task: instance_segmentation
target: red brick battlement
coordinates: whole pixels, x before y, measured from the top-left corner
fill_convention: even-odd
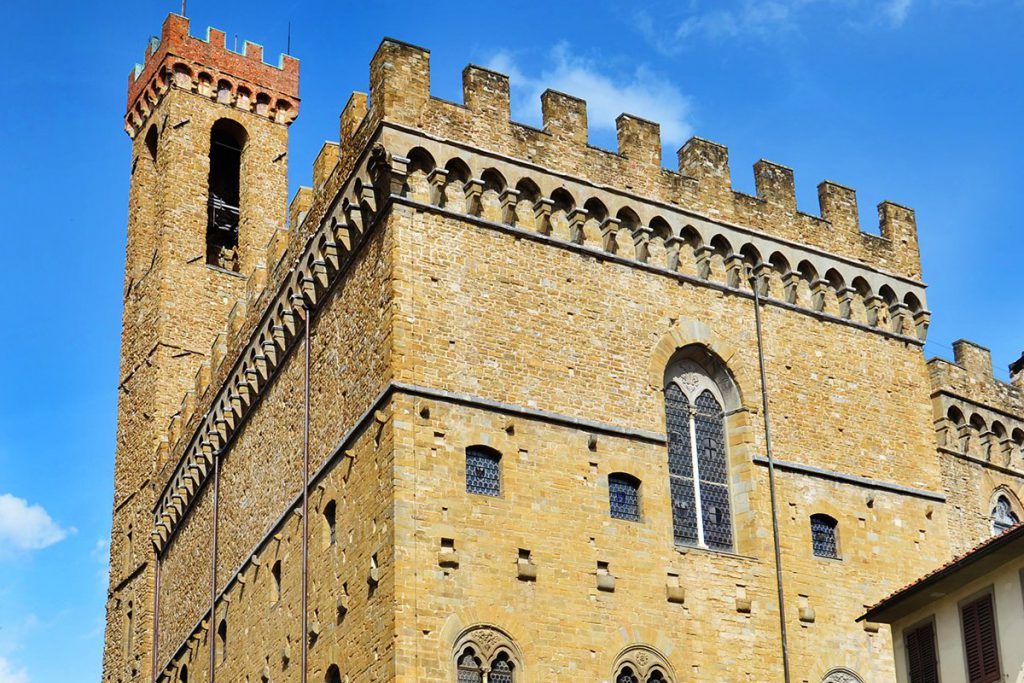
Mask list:
[[[126,131],[133,137],[142,128],[154,106],[171,87],[186,89],[196,93],[286,124],[290,123],[298,115],[299,61],[290,55],[281,54],[277,66],[264,63],[262,45],[244,41],[244,53],[234,52],[226,47],[226,34],[218,29],[208,28],[206,40],[189,35],[189,19],[170,13],[163,24],[160,38],[155,38],[147,45],[144,62],[135,66],[129,74],[127,104],[125,119]]]

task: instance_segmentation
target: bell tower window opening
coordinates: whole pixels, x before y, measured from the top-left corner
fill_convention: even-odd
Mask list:
[[[241,162],[247,136],[243,127],[234,121],[223,119],[216,122],[212,128],[210,144],[206,242],[206,264],[236,272],[240,269],[238,252],[239,240],[241,173]]]

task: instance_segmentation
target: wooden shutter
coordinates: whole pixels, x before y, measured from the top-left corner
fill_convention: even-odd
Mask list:
[[[961,611],[961,615],[967,663],[968,676],[970,683],[993,683],[1001,680],[999,665],[993,604],[990,594],[964,606]]]
[[[911,631],[905,632],[905,644],[908,660],[908,671],[910,683],[939,683],[935,643],[934,623],[930,622]]]

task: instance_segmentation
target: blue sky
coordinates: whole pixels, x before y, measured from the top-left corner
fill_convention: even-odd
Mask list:
[[[950,342],[963,336],[991,347],[999,377],[1024,348],[1024,316],[1020,316],[1020,159],[1024,158],[1022,64],[1024,60],[1024,3],[1011,0],[750,0],[499,4],[190,1],[194,34],[209,24],[266,46],[268,56],[283,51],[290,19],[293,51],[302,61],[302,114],[291,129],[291,187],[309,183],[311,164],[323,140],[337,137],[338,115],[351,89],[367,90],[367,63],[383,35],[400,38],[432,49],[433,94],[460,101],[460,70],[471,61],[511,73],[514,116],[539,124],[538,92],[551,86],[589,99],[592,143],[614,149],[614,118],[622,109],[662,123],[666,166],[674,167],[674,151],[692,133],[729,145],[735,186],[753,192],[752,163],[763,157],[795,168],[800,208],[817,214],[816,184],[826,178],[858,188],[863,229],[877,231],[874,205],[887,198],[916,208],[933,325],[926,353],[950,357]],[[121,125],[127,74],[176,2],[13,2],[5,7],[5,38],[0,43],[4,105],[0,109],[4,266],[0,268],[1,324],[9,358],[0,385],[0,683],[99,680],[116,407],[121,295],[130,147]]]

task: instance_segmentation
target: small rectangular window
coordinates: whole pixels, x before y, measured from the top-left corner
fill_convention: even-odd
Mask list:
[[[466,489],[468,493],[493,496],[501,496],[500,464],[501,455],[496,450],[480,446],[474,446],[466,449]]]
[[[627,474],[611,474],[608,479],[610,512],[611,517],[631,521],[640,521],[639,486],[639,480]]]

